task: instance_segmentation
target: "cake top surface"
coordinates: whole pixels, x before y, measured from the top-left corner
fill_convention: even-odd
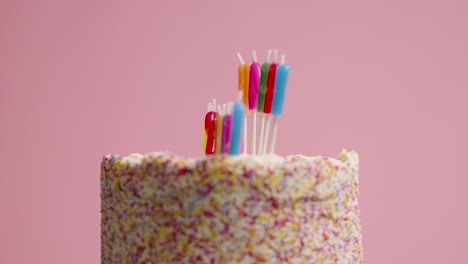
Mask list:
[[[175,155],[170,152],[150,152],[145,154],[135,153],[129,154],[128,156],[122,157],[118,155],[109,154],[104,156],[104,160],[112,160],[119,163],[119,165],[134,166],[142,164],[149,160],[156,158],[156,159],[165,156],[171,156],[173,159],[182,160],[189,166],[205,160],[212,160],[214,161],[222,159],[224,161],[251,162],[261,164],[265,166],[277,166],[289,161],[309,161],[309,162],[320,159],[326,159],[338,165],[342,165],[347,162],[358,164],[358,156],[357,152],[343,149],[339,155],[335,158],[320,156],[307,156],[300,154],[295,154],[284,157],[274,154],[268,154],[260,156],[256,156],[243,154],[236,156],[230,156],[226,154],[209,156],[205,156],[197,158],[185,158]]]
[[[324,200],[339,193],[344,186],[358,180],[358,156],[355,151],[344,150],[335,158],[316,156],[292,155],[285,157],[274,155],[259,156],[243,155],[236,156],[226,155],[211,155],[198,158],[184,158],[168,152],[154,152],[146,154],[134,154],[121,158],[116,155],[106,155],[102,163],[103,174],[105,178],[111,177],[118,182],[120,188],[142,188],[156,182],[156,186],[163,186],[159,183],[164,182],[164,188],[160,188],[159,193],[172,192],[179,192],[183,193],[200,190],[206,187],[216,186],[227,191],[237,188],[235,192],[260,192],[265,197],[272,197],[282,200],[296,200],[305,199]]]

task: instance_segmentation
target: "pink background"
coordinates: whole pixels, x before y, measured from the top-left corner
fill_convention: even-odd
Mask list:
[[[468,177],[465,154],[468,147],[467,103],[468,93],[468,1],[166,1],[24,1],[2,0],[0,4],[0,210],[0,263],[100,263],[100,225],[99,166],[103,154],[169,150],[185,156],[200,156],[202,140],[202,121],[207,102],[215,97],[222,102],[234,99],[237,87],[237,50],[247,57],[251,49],[256,48],[262,61],[268,48],[277,48],[286,53],[292,72],[286,104],[286,113],[280,124],[278,150],[280,154],[298,153],[335,156],[344,147],[357,150],[361,158],[361,203],[366,263],[466,263],[468,239]]]

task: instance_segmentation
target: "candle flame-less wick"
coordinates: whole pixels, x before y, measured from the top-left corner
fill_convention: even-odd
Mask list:
[[[243,95],[243,90],[239,90],[238,95],[237,101],[238,99],[238,101],[242,101]]]
[[[242,56],[239,52],[236,54],[241,64],[245,64],[244,60],[243,60]]]
[[[267,56],[265,61],[268,63],[271,61],[272,50],[268,50]]]
[[[257,58],[256,50],[252,50],[252,56],[253,62],[257,62],[258,61]]]

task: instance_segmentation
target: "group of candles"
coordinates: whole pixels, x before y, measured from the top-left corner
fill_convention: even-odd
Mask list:
[[[273,132],[269,152],[273,154],[275,150],[278,119],[283,113],[284,101],[290,71],[290,67],[285,62],[285,55],[281,55],[281,62],[278,64],[278,50],[273,51],[269,50],[265,61],[261,66],[257,60],[255,49],[252,53],[252,63],[245,63],[240,53],[236,53],[240,63],[238,70],[238,97],[236,102],[221,105],[217,105],[215,99],[208,104],[208,111],[205,116],[204,125],[204,149],[205,155],[227,153],[233,155],[238,155],[241,151],[241,139],[243,139],[243,152],[247,153],[248,146],[247,141],[248,124],[247,120],[250,115],[252,124],[251,131],[251,155],[264,155],[267,151],[271,116],[273,116]],[[257,111],[261,118],[258,151],[257,150],[257,135],[256,131],[257,125],[256,123]]]

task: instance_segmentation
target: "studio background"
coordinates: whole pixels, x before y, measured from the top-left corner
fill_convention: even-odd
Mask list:
[[[99,167],[103,155],[168,150],[184,156],[196,157],[202,154],[202,124],[208,101],[215,97],[220,103],[234,100],[237,87],[237,51],[250,59],[250,51],[255,48],[262,62],[268,49],[276,48],[285,53],[292,69],[285,106],[285,115],[280,121],[277,152],[283,155],[296,153],[335,156],[345,147],[360,153],[360,199],[365,263],[465,263],[468,256],[468,208],[466,150],[468,146],[467,104],[468,92],[468,1],[401,1],[263,1],[69,1],[57,0],[43,1],[1,0],[0,6],[0,263],[100,263],[100,226]]]

